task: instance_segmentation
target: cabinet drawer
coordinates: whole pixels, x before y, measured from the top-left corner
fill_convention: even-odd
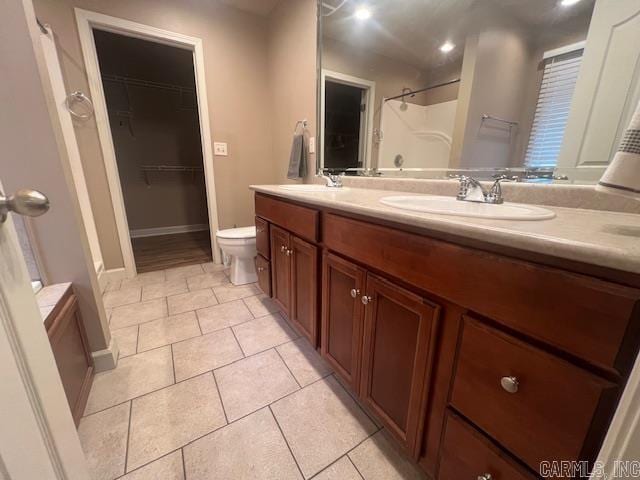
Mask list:
[[[598,365],[623,372],[630,368],[637,349],[638,335],[636,326],[640,320],[637,309],[640,299],[640,290],[634,289],[588,277],[448,243],[419,235],[330,214],[323,214],[323,242],[327,248],[394,276],[463,307],[469,309]]]
[[[293,233],[307,240],[314,242],[319,241],[319,211],[306,207],[296,205],[263,195],[256,194],[255,199],[255,207],[256,215]]]
[[[271,296],[271,279],[270,262],[264,258],[261,254],[258,254],[255,259],[257,276],[258,276],[258,284],[260,288],[267,296]]]
[[[256,246],[257,252],[261,255],[266,259],[270,259],[270,250],[269,223],[263,219],[255,216],[256,234]]]
[[[527,472],[481,434],[456,415],[449,413],[447,417],[438,476],[438,480],[453,480],[491,478],[491,480],[535,480],[534,476]]]
[[[536,471],[542,460],[577,460],[596,452],[586,450],[592,448],[602,439],[589,438],[592,423],[598,424],[597,411],[599,407],[611,404],[616,392],[616,386],[565,361],[467,317],[464,323],[450,403],[462,414]]]

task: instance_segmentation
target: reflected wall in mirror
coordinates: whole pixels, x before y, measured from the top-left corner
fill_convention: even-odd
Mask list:
[[[545,181],[559,180],[583,183],[597,182],[613,155],[640,98],[640,1],[630,0],[320,0],[319,7],[320,92],[319,127],[320,164],[323,168],[357,173],[442,178],[470,171],[480,179],[503,174],[522,180]]]

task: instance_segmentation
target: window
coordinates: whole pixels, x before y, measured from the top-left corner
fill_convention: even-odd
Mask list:
[[[544,71],[528,145],[525,156],[525,165],[530,168],[552,168],[556,166],[559,153],[562,146],[565,129],[577,80],[583,53],[583,48],[550,56],[545,59]]]

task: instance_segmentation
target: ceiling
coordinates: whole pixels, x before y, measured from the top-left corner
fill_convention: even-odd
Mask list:
[[[267,17],[275,7],[281,0],[219,0],[223,3],[238,9],[254,14]]]
[[[541,45],[546,45],[587,31],[595,0],[584,0],[571,7],[558,6],[558,0],[347,0],[341,8],[329,16],[323,16],[323,35],[406,63],[424,70],[449,67],[453,64],[461,64],[465,38],[469,33],[496,23],[514,25],[524,31],[531,41]],[[354,16],[356,9],[365,3],[373,14],[367,21],[359,21]],[[438,48],[446,41],[451,41],[458,47],[445,56]],[[324,0],[328,4],[337,5],[342,0]]]

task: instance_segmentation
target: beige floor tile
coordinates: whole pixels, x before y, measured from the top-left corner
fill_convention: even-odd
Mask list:
[[[190,276],[196,275],[204,273],[204,271],[201,265],[197,264],[198,265],[191,265],[169,269],[165,271],[167,281],[179,279],[184,279]]]
[[[138,398],[132,401],[130,435],[127,466],[128,472],[188,443],[226,424],[224,413],[213,376],[210,372]]]
[[[204,308],[218,304],[218,301],[212,290],[207,288],[207,289],[200,290],[172,296],[167,297],[169,313],[171,315]]]
[[[138,351],[141,352],[159,347],[197,336],[201,335],[195,312],[189,312],[181,314],[174,315],[142,324],[139,326]]]
[[[80,423],[78,433],[92,479],[97,480],[110,480],[124,474],[130,406],[129,402],[83,418]]]
[[[205,273],[193,276],[188,277],[187,280],[188,287],[190,291],[193,291],[229,283],[228,279],[223,272],[215,272],[213,273]]]
[[[228,364],[243,357],[242,352],[231,330],[225,329],[173,344],[173,353],[176,382]]]
[[[105,308],[111,308],[136,303],[141,301],[141,287],[130,287],[128,288],[106,292],[103,296],[103,301]]]
[[[161,283],[165,281],[165,271],[153,271],[139,274],[135,277],[130,279],[126,279],[122,280],[120,288],[137,287],[158,283]]]
[[[306,387],[274,403],[271,407],[280,426],[306,478],[310,477],[332,463],[370,435],[376,430],[375,426],[344,389],[331,376]]]
[[[274,347],[299,337],[288,325],[282,317],[278,315],[269,315],[233,327],[233,330],[246,356]]]
[[[302,387],[330,374],[332,370],[305,338],[302,337],[296,340],[277,347],[277,350],[299,383]]]
[[[134,326],[117,329],[111,331],[112,338],[114,338],[118,346],[120,358],[136,354],[137,349],[138,333],[138,326],[134,324]]]
[[[201,264],[201,265],[205,273],[222,272],[224,272],[225,268],[224,264],[214,264],[212,261],[208,263]]]
[[[227,417],[230,422],[261,408],[300,388],[274,349],[253,356],[214,371]]]
[[[211,332],[236,325],[253,319],[252,315],[242,300],[237,300],[198,310],[196,312],[203,333]]]
[[[165,299],[158,299],[145,302],[117,307],[113,309],[110,321],[110,325],[112,329],[116,329],[138,324],[163,317],[167,316],[167,305]]]
[[[295,480],[301,478],[300,474],[274,419],[267,407],[259,411],[202,438],[184,448],[186,475],[189,480],[208,480],[213,479],[236,480]]]
[[[251,284],[240,286],[235,286],[231,284],[224,285],[213,287],[213,290],[221,303],[239,299],[256,295],[260,293],[259,289],[255,284]]]
[[[264,316],[273,313],[280,311],[278,307],[272,299],[264,294],[254,296],[245,298],[243,300],[251,312],[256,318]]]
[[[349,457],[357,468],[367,480],[422,480],[426,477],[408,460],[399,454],[395,448],[381,431],[375,434],[349,453]]]
[[[362,476],[358,472],[347,456],[344,456],[314,477],[313,480],[362,480]]]
[[[142,300],[145,301],[163,297],[187,292],[188,290],[186,280],[182,279],[178,279],[165,282],[148,285],[145,285],[142,289]]]
[[[95,375],[85,411],[85,415],[126,401],[136,397],[172,384],[174,380],[171,352],[171,348],[168,346],[147,352],[120,359],[115,369],[99,373]]]
[[[119,480],[185,480],[183,465],[182,452],[178,450],[146,465],[124,476]]]

